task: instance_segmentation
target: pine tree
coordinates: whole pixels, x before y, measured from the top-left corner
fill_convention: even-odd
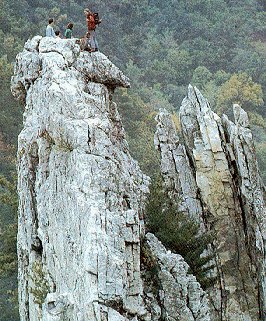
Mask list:
[[[151,187],[151,191],[146,208],[146,217],[147,227],[150,232],[154,233],[165,246],[165,247],[173,252],[181,255],[189,265],[191,273],[196,276],[198,281],[204,289],[205,289],[214,283],[216,279],[209,276],[209,272],[215,267],[211,262],[215,255],[203,255],[203,252],[207,249],[209,244],[213,242],[213,235],[210,233],[199,234],[199,224],[191,220],[186,214],[178,212],[177,206],[170,201],[167,195],[163,192],[162,187],[161,178],[155,180]]]

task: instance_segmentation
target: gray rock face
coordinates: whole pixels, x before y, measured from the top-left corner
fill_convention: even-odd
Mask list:
[[[159,300],[161,308],[161,314],[162,320],[177,321],[175,320],[186,321],[211,321],[209,309],[209,302],[206,293],[201,289],[200,285],[196,280],[195,276],[188,273],[189,266],[180,255],[175,254],[168,251],[164,247],[153,234],[149,233],[146,236],[146,247],[150,259],[157,268],[156,278],[160,288],[159,293]]]
[[[211,320],[244,321],[265,320],[265,253],[266,219],[265,214],[264,191],[258,172],[251,132],[249,128],[247,114],[238,106],[234,106],[235,124],[231,122],[224,115],[221,120],[216,114],[212,112],[208,103],[197,89],[190,86],[187,97],[183,101],[180,112],[181,133],[184,141],[182,145],[177,138],[172,139],[174,128],[168,113],[162,110],[157,118],[158,122],[155,144],[160,151],[162,160],[161,167],[166,189],[171,190],[173,185],[179,202],[191,218],[205,225],[203,229],[212,230],[215,235],[215,247],[217,252],[216,263],[219,279],[217,286],[210,290],[212,307],[212,315]],[[173,198],[173,193],[168,195]],[[193,183],[184,184],[189,181]]]
[[[190,166],[188,156],[184,145],[180,143],[175,126],[169,114],[164,109],[156,116],[157,128],[154,141],[156,149],[160,150],[161,160],[161,172],[163,176],[163,180],[164,188],[168,194],[170,199],[175,202],[179,211],[188,215],[192,219],[201,225],[203,232],[204,230],[202,205],[198,196],[198,189],[194,175],[193,170]]]
[[[18,233],[19,279],[19,298],[20,318],[24,321],[159,321],[163,317],[168,320],[191,321],[210,321],[206,296],[194,277],[188,274],[188,266],[180,256],[168,252],[153,235],[148,234],[146,247],[152,261],[156,263],[161,287],[159,298],[144,289],[151,286],[141,279],[141,265],[140,236],[144,233],[142,216],[145,196],[148,191],[149,178],[142,174],[137,164],[130,156],[122,125],[112,95],[116,86],[129,87],[129,80],[102,54],[81,52],[75,39],[65,40],[37,37],[26,43],[23,52],[18,55],[11,89],[15,97],[25,103],[24,127],[19,136],[18,155],[19,228]]]
[[[91,320],[128,320],[127,316],[136,320],[145,320],[149,316],[142,302],[142,282],[140,276],[140,227],[143,199],[148,190],[148,178],[142,174],[137,164],[130,156],[119,116],[111,95],[115,86],[129,86],[129,80],[101,52],[92,54],[80,52],[75,40],[61,40],[36,37],[25,44],[25,50],[18,55],[12,85],[12,91],[16,97],[25,101],[24,128],[19,136],[18,151],[18,164],[19,178],[18,189],[20,202],[18,240],[20,315],[22,321],[47,320]]]

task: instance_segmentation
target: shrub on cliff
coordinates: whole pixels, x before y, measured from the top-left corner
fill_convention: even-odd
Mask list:
[[[185,213],[181,213],[177,210],[177,206],[173,203],[163,191],[162,186],[161,179],[156,179],[151,186],[151,191],[146,208],[146,221],[148,230],[156,235],[165,246],[165,247],[173,252],[181,255],[190,266],[190,273],[196,276],[198,281],[204,290],[213,284],[216,278],[210,276],[210,272],[213,270],[214,266],[211,262],[215,255],[203,255],[203,254],[213,240],[213,237],[211,233],[199,234],[199,225],[188,217]]]

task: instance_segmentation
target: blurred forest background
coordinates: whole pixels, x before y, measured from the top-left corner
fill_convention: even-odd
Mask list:
[[[151,176],[155,176],[159,166],[158,157],[153,146],[153,137],[155,129],[154,115],[159,108],[164,107],[171,112],[177,125],[179,120],[176,114],[185,95],[189,83],[196,85],[209,100],[212,107],[218,114],[226,113],[231,117],[232,103],[240,103],[249,114],[256,143],[257,156],[262,176],[266,182],[266,123],[265,119],[266,59],[266,0],[170,0],[166,1],[152,0],[97,0],[88,2],[79,0],[0,0],[0,173],[0,321],[18,321],[16,297],[16,212],[17,204],[16,193],[15,164],[17,136],[22,127],[23,106],[14,101],[10,92],[10,80],[16,55],[23,47],[26,40],[35,35],[44,35],[48,18],[53,17],[56,25],[55,30],[59,29],[63,33],[68,22],[74,22],[73,35],[78,38],[86,33],[86,24],[83,10],[86,6],[99,13],[103,21],[96,32],[101,51],[109,57],[131,80],[131,89],[118,89],[115,96],[123,121],[132,155],[138,160],[144,172]]]

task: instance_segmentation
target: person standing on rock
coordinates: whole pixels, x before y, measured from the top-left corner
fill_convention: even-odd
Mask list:
[[[71,39],[72,37],[73,32],[72,30],[74,25],[72,24],[74,23],[69,23],[67,26],[67,28],[65,32],[65,34],[64,34],[66,39]]]
[[[101,23],[101,20],[99,20],[99,17],[97,13],[94,13],[87,8],[87,9],[84,10],[84,15],[85,13],[88,28],[88,32],[90,36],[89,39],[90,44],[92,53],[94,51],[98,51],[98,43],[96,39],[95,32],[96,26]]]
[[[48,24],[46,28],[46,37],[54,37],[54,38],[56,37],[53,27],[54,20],[51,17],[48,21]]]

